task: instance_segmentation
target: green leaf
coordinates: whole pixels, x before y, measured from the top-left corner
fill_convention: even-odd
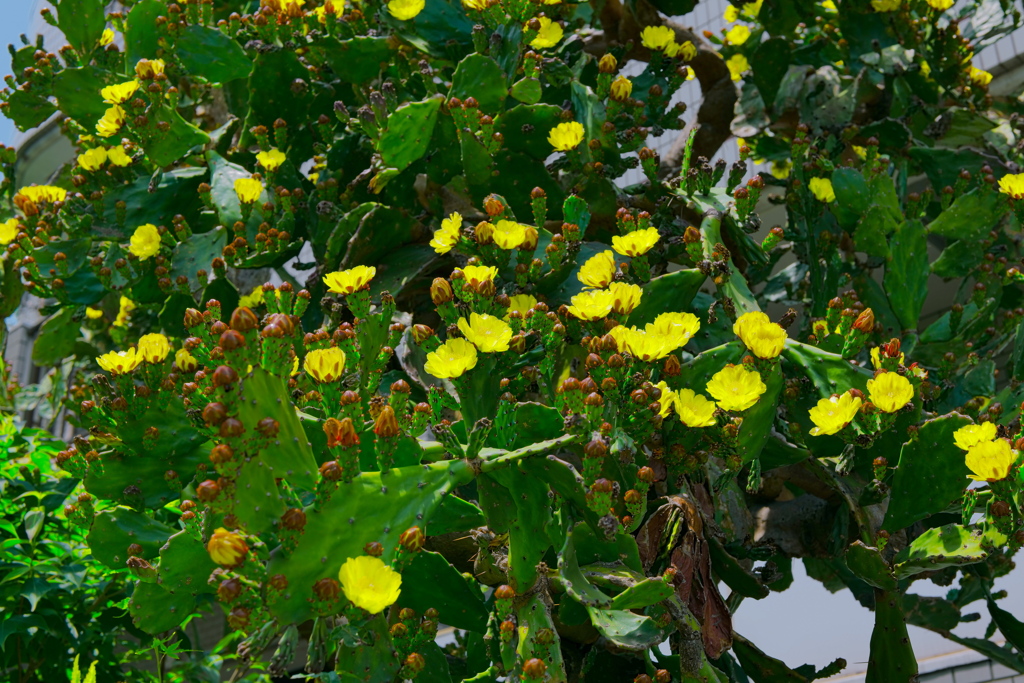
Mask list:
[[[897,584],[891,570],[877,548],[868,546],[858,539],[847,548],[845,556],[846,564],[853,573],[873,587],[891,591],[897,589]]]
[[[92,65],[81,67],[67,68],[54,75],[53,93],[57,100],[61,111],[81,124],[91,133],[95,125],[111,105],[105,103],[99,93],[102,88],[117,81],[116,77],[111,73]]]
[[[953,434],[956,430],[971,423],[970,419],[956,412],[923,422],[911,440],[903,445],[892,486],[892,492],[882,528],[890,532],[895,532],[931,515],[943,511],[960,499],[969,482],[967,475],[969,471],[964,461],[964,452],[954,445]]]
[[[283,622],[299,622],[311,617],[312,585],[322,577],[336,577],[345,559],[362,555],[364,546],[371,541],[381,542],[385,549],[384,561],[389,562],[393,558],[400,534],[413,525],[430,532],[430,520],[445,494],[471,480],[472,472],[462,460],[393,469],[385,473],[362,473],[349,484],[341,484],[318,513],[312,507],[306,508],[307,523],[296,550],[288,556],[282,554],[271,558],[268,574],[281,573],[289,579],[289,590],[268,607]]]
[[[1009,612],[999,607],[994,600],[988,599],[988,608],[993,620],[1005,638],[1010,643],[1016,648],[1018,652],[1024,652],[1024,624],[1018,620]],[[1024,669],[1017,669],[1023,671]]]
[[[511,151],[524,153],[536,159],[545,160],[552,152],[552,148],[547,139],[548,131],[560,122],[561,108],[547,104],[522,104],[511,108],[496,118],[495,130],[503,135],[503,147]],[[549,200],[549,210],[553,208],[553,202]]]
[[[411,580],[404,582],[398,604],[403,607],[409,607],[421,614],[432,607],[438,610],[440,622],[461,629],[482,633],[486,632],[489,612],[484,603],[480,592],[440,554],[423,550],[416,553],[403,571]],[[422,581],[423,577],[429,577],[429,581]]]
[[[134,68],[135,64],[142,59],[151,59],[157,57],[159,47],[156,23],[157,17],[166,14],[167,6],[163,0],[139,0],[131,9],[126,19],[125,42],[126,61],[129,68]]]
[[[886,591],[875,589],[875,621],[870,643],[870,655],[865,683],[912,683],[917,681],[918,666],[906,625],[901,603],[901,596],[898,590]]]
[[[961,621],[960,610],[950,601],[940,598],[906,593],[903,597],[903,605],[907,623],[932,630],[939,631],[948,631],[954,629]]]
[[[768,596],[770,591],[759,579],[740,564],[738,560],[728,553],[717,538],[708,535],[707,539],[711,561],[711,568],[720,579],[730,588],[742,596],[757,599],[762,599]]]
[[[424,101],[408,103],[399,107],[388,117],[387,128],[381,136],[378,146],[384,165],[403,170],[426,153],[436,124],[442,99],[435,97]]]
[[[164,400],[159,407],[153,408],[136,420],[124,420],[116,432],[131,453],[124,453],[122,449],[101,453],[102,468],[91,469],[85,480],[86,489],[99,498],[134,504],[140,501],[147,507],[159,507],[177,497],[177,491],[169,486],[164,477],[167,470],[175,470],[184,485],[191,481],[198,465],[207,459],[210,448],[206,436],[197,430],[187,416],[181,399]],[[159,425],[159,437],[151,442],[144,438],[145,429]],[[127,496],[125,489],[131,485],[137,493]]]
[[[928,226],[929,233],[957,240],[979,240],[995,228],[999,220],[1009,209],[1006,197],[1000,193],[987,190],[975,190],[961,195]]]
[[[836,198],[834,210],[837,220],[841,226],[847,229],[853,228],[871,205],[871,195],[867,182],[858,170],[844,167],[835,170],[832,175],[831,180]]]
[[[0,319],[6,318],[17,310],[25,291],[19,269],[15,264],[15,259],[4,259],[3,264],[3,274],[0,283]]]
[[[432,535],[441,535],[449,533],[466,531],[486,524],[482,511],[478,506],[454,495],[448,495],[444,499],[432,518],[430,530]]]
[[[782,356],[785,360],[798,366],[798,373],[810,380],[817,392],[819,398],[827,398],[836,393],[841,393],[850,388],[855,388],[866,392],[866,383],[874,374],[864,368],[854,365],[840,356],[791,339],[787,341]]]
[[[535,104],[540,101],[542,94],[542,88],[539,80],[535,78],[525,78],[514,83],[511,89],[511,96],[517,100],[526,104]]]
[[[80,331],[79,325],[73,322],[73,308],[63,308],[44,322],[33,345],[32,360],[36,365],[43,367],[55,366],[73,355],[75,342],[78,338]]]
[[[339,79],[348,83],[362,84],[375,78],[380,74],[382,68],[392,61],[393,53],[388,37],[358,36],[348,40],[324,42],[324,55]]]
[[[758,458],[771,433],[775,420],[779,400],[785,381],[779,364],[774,364],[767,376],[762,375],[762,380],[767,388],[754,406],[744,412],[743,420],[738,437],[737,450],[745,464],[749,463]]]
[[[252,69],[252,62],[238,42],[216,28],[193,24],[179,32],[175,48],[175,53],[187,71],[194,76],[199,76],[211,83],[225,83],[232,80],[247,77]]]
[[[60,0],[56,5],[58,27],[66,39],[79,53],[84,54],[90,52],[97,47],[105,26],[106,17],[105,10],[107,3],[102,0]]]
[[[394,649],[386,621],[380,615],[373,618],[365,629],[361,629],[358,636],[353,635],[342,638],[338,644],[336,667],[340,680],[346,683],[357,681],[364,683],[387,683],[392,682],[402,665]]]
[[[191,594],[185,591],[174,593],[169,592],[156,583],[136,583],[135,589],[129,602],[129,611],[136,626],[147,633],[156,634],[175,628],[191,614],[195,606],[195,600]]]
[[[987,639],[959,637],[952,633],[942,633],[947,639],[967,647],[971,648],[992,660],[1024,674],[1024,658],[1006,647],[998,645]]]
[[[240,202],[234,189],[234,184],[237,179],[250,177],[251,173],[241,166],[230,162],[212,150],[207,153],[210,172],[211,197],[218,213],[221,224],[230,227],[236,222],[241,221],[241,209]],[[262,202],[267,201],[266,189],[257,201]]]
[[[243,378],[239,411],[239,416],[249,433],[253,432],[259,420],[272,415],[279,422],[279,432],[274,444],[260,451],[259,461],[273,477],[286,479],[292,487],[313,489],[319,477],[316,463],[311,448],[297,414],[292,408],[286,381],[265,371],[261,368],[255,368],[251,374]]]
[[[931,270],[936,276],[944,278],[955,278],[966,277],[983,261],[986,250],[984,244],[971,240],[956,240],[947,245],[939,256],[931,265]]]
[[[19,130],[23,132],[31,129],[41,124],[58,109],[45,98],[33,92],[18,89],[14,91],[8,99],[5,111],[5,116],[13,121]]]
[[[877,205],[872,205],[858,223],[854,232],[854,240],[857,250],[862,251],[871,256],[886,258],[890,257],[889,242],[890,236],[898,229],[899,223],[888,209]]]
[[[501,112],[508,90],[505,73],[493,59],[484,55],[473,53],[465,57],[458,65],[452,77],[452,85],[447,98],[455,97],[465,101],[469,96],[477,100],[480,111],[486,114],[494,115]]]
[[[628,323],[640,327],[652,322],[659,314],[670,311],[688,311],[692,299],[706,279],[705,275],[696,269],[683,269],[654,278],[644,285],[640,304],[629,314]]]
[[[175,532],[172,528],[130,508],[122,506],[118,506],[112,509],[101,511],[96,516],[87,538],[92,553],[95,558],[112,569],[125,569],[125,563],[129,556],[127,552],[128,546],[135,543],[142,547],[141,558],[152,561],[158,557],[160,549]]]
[[[590,615],[593,627],[612,644],[617,647],[636,652],[644,651],[665,640],[666,634],[651,617],[636,614],[630,611],[624,610],[603,609],[588,605],[585,607]]]
[[[671,597],[674,593],[673,587],[660,577],[641,580],[613,598],[610,609],[621,610],[628,610],[641,609],[658,603]]]
[[[168,123],[170,127],[166,132],[158,132],[144,139],[143,148],[151,161],[159,166],[166,166],[178,160],[195,147],[205,145],[209,140],[209,135],[184,119],[177,111],[166,106],[162,106],[149,113],[150,118],[159,124]]]
[[[126,213],[137,224],[151,223],[155,225],[169,225],[173,216],[180,213],[187,216],[190,211],[197,210],[200,203],[197,188],[205,178],[207,169],[199,167],[186,167],[163,173],[153,191],[149,190],[150,178],[146,176],[140,177],[130,184],[110,189],[104,193],[104,209],[107,216],[113,217],[115,213],[115,203],[123,200],[126,204]]]
[[[889,245],[891,254],[886,266],[883,282],[891,307],[905,329],[916,329],[921,310],[928,292],[927,284],[930,270],[927,252],[927,238],[922,224],[916,220],[909,220],[898,227]]]
[[[201,285],[197,274],[200,269],[204,270],[209,274],[213,272],[212,261],[216,258],[222,256],[223,249],[226,244],[227,230],[221,225],[205,233],[194,234],[189,238],[181,242],[173,250],[171,270],[169,277],[174,281],[179,276],[183,275],[188,278],[190,291],[197,291]],[[176,320],[176,326],[183,326],[183,320]],[[179,327],[174,327],[174,332],[180,332]]]
[[[26,615],[9,615],[0,621],[0,648],[3,647],[8,637],[28,634],[30,630],[34,628],[43,631],[47,628],[47,623],[45,619],[39,615],[34,614]]]
[[[949,524],[944,526],[929,529],[896,555],[893,562],[897,577],[902,579],[922,572],[937,570],[947,567],[964,565],[984,561],[988,556],[981,546],[982,536],[957,524]]]
[[[764,103],[773,103],[782,80],[788,70],[791,54],[789,43],[785,38],[777,37],[768,40],[760,44],[754,52],[751,62],[753,73],[753,80],[760,92]]]
[[[195,595],[215,592],[216,588],[206,581],[217,566],[212,560],[204,544],[183,530],[172,535],[160,550],[160,562],[158,566],[158,583],[165,589],[172,593],[183,592]]]

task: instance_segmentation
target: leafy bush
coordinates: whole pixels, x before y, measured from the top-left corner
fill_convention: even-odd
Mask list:
[[[748,681],[817,680],[846,666],[789,668],[731,629],[735,610],[791,585],[794,557],[831,590],[846,588],[875,615],[868,681],[915,681],[917,667],[906,624],[921,625],[1023,672],[1024,625],[998,605],[992,582],[1009,571],[1021,542],[1019,438],[1024,350],[1019,249],[1024,175],[1018,175],[1018,101],[989,94],[990,75],[970,65],[973,53],[1018,23],[1017,13],[985,0],[952,17],[948,0],[771,1],[730,6],[723,35],[700,37],[662,15],[688,13],[694,2],[578,4],[439,0],[203,2],[138,1],[106,17],[101,0],[64,0],[44,14],[70,41],[56,55],[38,43],[13,51],[16,78],[3,109],[24,130],[55,114],[79,153],[50,186],[19,186],[11,150],[2,155],[12,216],[2,227],[4,314],[16,308],[23,289],[50,302],[33,357],[67,369],[52,382],[83,435],[54,455],[39,446],[6,485],[35,494],[6,502],[5,601],[76,599],[66,623],[93,638],[57,636],[69,656],[40,662],[49,677],[79,652],[111,669],[113,644],[144,631],[159,662],[180,650],[173,634],[194,614],[221,608],[239,638],[237,679],[250,666],[340,680]],[[42,545],[48,573],[71,571],[52,545],[67,542],[84,579],[66,592],[21,579],[22,555]],[[672,96],[695,74],[704,94],[695,127],[660,157],[652,140],[688,123]],[[4,663],[31,677],[15,649],[43,636],[27,629],[50,613],[31,609],[5,630]],[[951,632],[982,599],[1007,646]],[[132,628],[107,604],[108,623],[76,611],[108,589],[126,597]],[[732,130],[741,135],[739,162],[710,161]],[[917,581],[956,586],[940,599],[912,592]],[[773,204],[785,209],[785,227],[761,222]],[[441,624],[457,629],[452,643],[437,645]],[[66,474],[49,480],[50,455]]]

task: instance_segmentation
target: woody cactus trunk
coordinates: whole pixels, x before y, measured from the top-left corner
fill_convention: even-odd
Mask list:
[[[728,6],[719,35],[686,29],[695,0],[580,3],[520,0],[235,0],[135,0],[109,15],[102,0],[61,0],[42,12],[69,44],[28,43],[16,49],[2,109],[23,130],[48,122],[78,151],[47,186],[23,186],[13,150],[4,150],[3,316],[16,310],[25,291],[46,301],[35,361],[55,367],[45,391],[79,431],[55,456],[67,500],[41,513],[77,525],[91,551],[82,561],[128,580],[128,608],[138,632],[167,638],[193,615],[222,611],[238,638],[236,681],[252,666],[332,680],[723,682],[812,681],[845,669],[842,649],[825,669],[779,661],[733,630],[733,613],[792,584],[794,558],[831,590],[848,589],[874,616],[868,682],[911,683],[918,672],[907,623],[929,629],[1024,673],[1024,624],[1001,606],[993,582],[1008,572],[1023,542],[1020,463],[1024,362],[1020,100],[989,93],[990,77],[970,57],[1019,22],[1009,2],[932,0],[768,0]],[[1005,645],[956,633],[980,601]],[[20,621],[0,643],[9,672],[17,648],[43,636]],[[680,87],[695,76],[705,96],[694,112],[676,101]],[[713,159],[730,130],[742,137],[736,164]],[[242,269],[270,272],[268,284],[238,291]],[[24,544],[4,542],[0,558],[17,565]],[[27,592],[32,574],[10,572],[4,583]],[[7,377],[4,399],[11,407],[25,389]],[[654,140],[675,138],[671,153],[660,159]],[[941,599],[918,585],[955,586]]]

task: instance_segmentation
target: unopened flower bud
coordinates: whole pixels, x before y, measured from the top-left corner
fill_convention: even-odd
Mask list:
[[[394,410],[390,405],[386,405],[381,411],[376,420],[373,432],[379,437],[388,438],[396,437],[401,433]]]
[[[446,280],[442,278],[435,278],[432,283],[430,289],[431,299],[435,305],[440,305],[449,302],[455,297],[450,283]]]
[[[406,550],[410,552],[417,552],[422,549],[425,543],[426,537],[420,527],[415,526],[409,528],[401,534],[399,541],[400,545]]]

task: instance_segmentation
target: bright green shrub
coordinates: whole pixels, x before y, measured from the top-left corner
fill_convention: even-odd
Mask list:
[[[788,668],[733,631],[732,612],[791,585],[794,557],[832,590],[845,586],[876,614],[868,681],[915,681],[917,667],[905,624],[927,627],[1023,672],[1024,625],[997,604],[992,581],[1008,572],[1022,541],[1018,449],[1022,362],[1020,238],[1016,99],[994,98],[969,57],[1018,20],[990,1],[956,24],[940,0],[751,3],[735,7],[725,37],[702,40],[657,13],[688,13],[693,2],[553,4],[397,0],[342,7],[340,1],[182,2],[140,0],[104,20],[101,0],[63,0],[51,18],[71,42],[56,55],[31,44],[14,53],[18,87],[6,93],[6,113],[25,129],[57,112],[80,154],[49,187],[20,187],[9,150],[5,167],[13,217],[2,228],[5,314],[15,309],[23,288],[50,301],[35,357],[55,364],[74,357],[66,387],[73,422],[89,434],[54,457],[88,502],[64,508],[113,582],[134,578],[128,609],[139,630],[158,635],[218,602],[249,660],[270,655],[269,671],[336,672],[340,680],[814,681],[846,666]],[[661,160],[649,139],[694,120],[670,98],[694,72],[705,93],[696,130]],[[979,599],[1009,646],[950,633]],[[713,163],[736,106],[742,161]],[[922,580],[959,585],[942,600],[913,592]],[[930,315],[923,312],[939,278],[957,282]],[[766,226],[757,211],[784,206],[786,226]],[[453,645],[434,644],[440,624],[459,630]],[[306,662],[293,662],[301,628],[310,641]],[[745,182],[750,160],[772,165]],[[634,76],[620,73],[628,59],[643,63]],[[623,174],[637,167],[639,182],[622,187]]]

